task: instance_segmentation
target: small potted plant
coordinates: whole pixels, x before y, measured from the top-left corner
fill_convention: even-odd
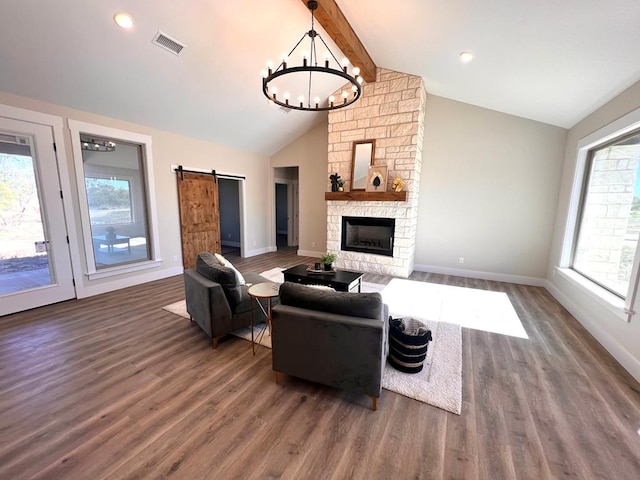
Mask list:
[[[110,240],[114,240],[116,239],[116,235],[115,233],[116,229],[114,227],[110,226],[106,228],[106,238]]]
[[[332,264],[336,261],[337,257],[338,256],[334,253],[330,253],[328,252],[321,256],[321,262],[323,263],[325,272],[326,271],[331,271],[332,269]]]

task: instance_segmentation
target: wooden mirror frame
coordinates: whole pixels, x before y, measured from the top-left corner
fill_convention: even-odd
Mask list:
[[[373,165],[375,156],[375,139],[357,141],[353,142],[351,175],[350,184],[350,191],[365,191],[369,167]],[[361,184],[355,185],[355,177],[356,171],[361,172]],[[369,145],[371,150],[369,156]]]

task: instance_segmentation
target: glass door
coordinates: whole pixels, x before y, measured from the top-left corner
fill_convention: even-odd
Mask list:
[[[0,117],[0,316],[64,300],[75,297],[69,252],[56,158],[53,143],[53,137],[50,127]]]

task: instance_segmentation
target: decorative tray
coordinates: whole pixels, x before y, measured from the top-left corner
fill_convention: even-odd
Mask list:
[[[333,270],[327,271],[323,269],[317,270],[311,267],[307,267],[306,271],[311,274],[325,274],[329,275],[337,273],[335,268],[331,269]]]

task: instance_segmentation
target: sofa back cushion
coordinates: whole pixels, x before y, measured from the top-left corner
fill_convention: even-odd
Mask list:
[[[280,286],[279,295],[281,304],[312,310],[321,311],[335,314],[365,318],[381,318],[383,307],[382,296],[378,293],[358,293],[340,292],[320,290],[303,285],[290,282],[286,282]]]
[[[242,289],[238,282],[234,271],[227,267],[220,265],[214,255],[208,252],[199,253],[196,260],[196,269],[199,274],[221,285],[231,309],[233,311],[242,298]]]

